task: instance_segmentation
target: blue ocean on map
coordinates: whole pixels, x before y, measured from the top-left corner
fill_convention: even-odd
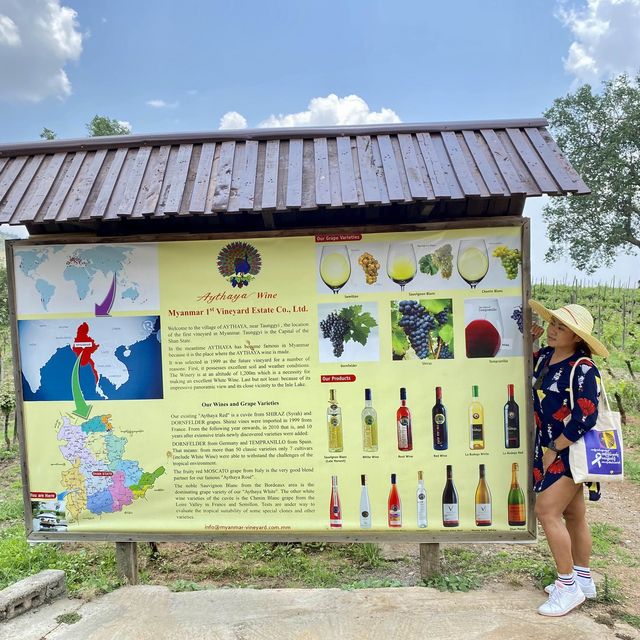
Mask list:
[[[104,370],[96,363],[79,367],[79,382],[85,401],[110,399],[109,400],[159,399],[163,397],[162,363],[160,333],[160,318],[154,316],[149,318],[150,326],[146,336],[132,344],[114,346],[112,354],[115,359],[126,368],[126,381],[116,385],[110,378],[109,370]],[[37,389],[33,390],[24,372],[24,365],[22,376],[23,392],[25,401],[72,401],[72,373],[78,357],[74,352],[71,344],[61,344],[39,369],[40,384]],[[34,321],[20,321],[19,326],[24,323]],[[109,318],[112,323],[117,319]]]

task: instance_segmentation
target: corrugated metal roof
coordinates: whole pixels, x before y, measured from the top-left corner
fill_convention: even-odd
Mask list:
[[[313,210],[323,208],[357,207],[453,200],[590,193],[588,188],[568,162],[546,129],[545,119],[529,120],[284,129],[267,129],[150,136],[129,136],[46,142],[0,146],[0,223],[39,225],[53,222],[96,221],[214,215],[221,213]]]

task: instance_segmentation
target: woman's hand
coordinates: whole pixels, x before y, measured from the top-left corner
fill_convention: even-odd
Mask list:
[[[535,341],[537,340],[543,335],[544,331],[543,327],[535,323],[533,323],[531,328],[531,332],[532,340]]]
[[[555,461],[557,457],[557,453],[550,449],[546,449],[542,457],[543,473],[545,473],[550,465]]]

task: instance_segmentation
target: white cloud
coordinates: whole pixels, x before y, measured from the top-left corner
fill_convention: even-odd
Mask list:
[[[71,84],[64,68],[68,62],[79,59],[82,52],[83,34],[78,30],[77,14],[73,9],[60,5],[60,0],[0,0],[0,100],[37,102],[49,96],[63,98],[71,94]]]
[[[122,120],[118,120],[117,123],[123,127],[126,127],[129,131],[130,133],[132,130],[132,126],[130,122],[128,121]]]
[[[640,0],[587,0],[587,5],[580,9],[566,8],[563,3],[558,10],[558,16],[565,26],[571,30],[574,39],[564,60],[565,69],[574,75],[578,81],[594,83],[602,79],[625,72],[633,74],[637,71],[640,59]]]
[[[146,105],[156,108],[160,109],[165,108],[172,109],[177,107],[179,103],[175,102],[169,103],[164,100],[160,99],[154,99],[147,101]]]
[[[311,100],[306,111],[288,114],[271,115],[258,126],[263,127],[290,127],[320,125],[345,125],[395,123],[401,122],[399,116],[391,109],[383,108],[379,111],[371,111],[367,103],[360,97],[356,95],[350,95],[341,98],[334,94],[323,97],[316,97]]]
[[[11,47],[19,46],[21,44],[21,40],[18,28],[14,21],[8,16],[0,14],[0,45],[4,44]]]
[[[226,113],[222,116],[220,120],[219,129],[242,129],[247,127],[247,122],[246,118],[239,113],[235,111],[231,111]]]

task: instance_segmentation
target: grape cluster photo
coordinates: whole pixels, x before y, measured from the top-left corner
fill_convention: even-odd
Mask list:
[[[400,300],[391,304],[392,336],[392,355],[394,360],[427,359],[435,359],[446,360],[454,358],[453,335],[453,308],[451,299],[413,300]]]
[[[359,304],[339,306],[331,304],[319,305],[320,360],[324,362],[331,361],[370,361],[379,359],[378,323],[376,319],[377,307],[376,303],[363,303]]]

